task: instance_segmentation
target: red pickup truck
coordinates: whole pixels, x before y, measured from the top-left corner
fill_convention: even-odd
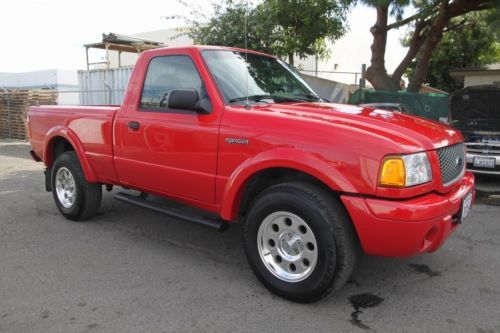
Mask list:
[[[236,220],[244,223],[244,246],[251,268],[267,288],[284,297],[301,302],[314,301],[341,287],[351,276],[359,249],[370,255],[408,256],[437,250],[454,229],[467,217],[474,198],[474,177],[465,170],[465,150],[461,133],[439,123],[399,113],[364,107],[326,103],[285,62],[265,54],[226,47],[192,46],[151,50],[141,54],[133,72],[122,106],[36,106],[31,108],[28,115],[32,157],[46,165],[46,189],[52,192],[58,210],[69,219],[79,221],[91,218],[100,206],[103,185],[109,190],[114,185],[170,199],[198,208],[199,214],[178,205],[163,205],[145,195],[133,195],[128,192],[116,193],[117,199],[221,230]]]

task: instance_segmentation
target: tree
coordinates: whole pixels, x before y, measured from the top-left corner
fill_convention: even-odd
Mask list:
[[[189,18],[184,18],[190,27],[187,33],[195,42],[200,44],[221,45],[239,47],[245,47],[245,20],[247,23],[246,30],[248,48],[269,53],[282,58],[287,57],[291,65],[293,65],[293,55],[297,55],[302,58],[311,55],[318,55],[321,59],[329,56],[326,39],[335,40],[341,37],[346,31],[346,15],[353,0],[264,0],[255,6],[247,6],[247,1],[237,0],[219,1],[213,2],[213,14],[209,17],[199,12],[192,12]]]
[[[247,2],[242,0],[231,0],[224,2],[212,2],[213,12],[208,18],[204,12],[194,10],[189,17],[183,17],[189,27],[184,31],[196,44],[217,45],[245,48],[245,33],[247,36],[247,48],[264,52],[272,52],[272,46],[275,42],[272,35],[269,34],[273,27],[270,22],[262,19],[261,12],[257,11],[254,7],[247,6]]]
[[[455,90],[461,88],[453,79],[449,73],[451,69],[479,66],[500,61],[500,31],[494,28],[490,18],[493,11],[485,11],[483,12],[475,12],[466,14],[464,18],[455,18],[450,21],[450,26],[448,32],[444,34],[442,40],[436,48],[429,62],[429,67],[425,82],[434,87],[450,92]],[[408,71],[408,76],[411,76],[417,62],[413,61]]]
[[[281,56],[288,56],[289,63],[293,66],[293,57],[296,53],[299,57],[303,58],[309,55],[317,55],[323,58],[328,56],[329,54],[325,41],[326,39],[335,40],[343,36],[346,31],[346,17],[350,4],[354,1],[346,0],[265,0],[256,7],[261,13],[263,20],[269,20],[273,25],[273,50],[276,55]]]
[[[371,48],[372,56],[370,65],[367,69],[366,77],[376,89],[393,90],[399,90],[399,84],[402,76],[414,60],[416,60],[415,68],[412,72],[407,90],[417,93],[425,79],[431,57],[436,47],[448,30],[453,26],[452,19],[459,17],[466,18],[463,14],[494,8],[498,4],[498,0],[364,0],[360,0],[376,9],[377,17],[375,25],[370,30],[373,36],[373,42]],[[392,74],[388,74],[385,65],[387,34],[390,30],[399,28],[404,26],[411,26],[411,31],[408,43],[408,49],[406,54]],[[405,18],[401,18],[405,8],[410,5],[414,7],[417,13]],[[397,18],[392,24],[388,22],[391,14]]]

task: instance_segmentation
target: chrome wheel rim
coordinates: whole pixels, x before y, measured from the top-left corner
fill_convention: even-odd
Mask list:
[[[75,181],[73,176],[71,172],[66,167],[62,167],[57,170],[55,180],[55,184],[57,196],[59,201],[63,207],[68,208],[72,207],[76,199],[76,190]]]
[[[293,213],[282,211],[278,211],[269,215],[264,219],[259,228],[257,238],[259,254],[266,268],[274,275],[283,281],[292,282],[298,282],[304,280],[313,272],[317,262],[318,252],[316,239],[313,232],[307,223],[301,218]]]

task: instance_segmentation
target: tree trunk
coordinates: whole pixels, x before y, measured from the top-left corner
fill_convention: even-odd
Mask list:
[[[292,53],[291,52],[288,56],[288,61],[289,65],[293,67],[294,65],[294,54]]]
[[[373,36],[373,41],[371,47],[372,54],[371,63],[366,72],[366,79],[373,85],[375,89],[387,90],[391,90],[395,91],[399,90],[399,81],[395,82],[387,73],[385,66],[385,57],[387,37],[388,6],[384,5],[376,6],[377,14],[377,20],[374,26],[370,30]]]
[[[445,28],[449,21],[449,18],[447,12],[447,5],[445,2],[441,7],[438,15],[433,22],[420,50],[417,57],[417,64],[409,83],[407,91],[412,92],[418,92],[425,80],[429,66],[429,62],[436,47],[442,38],[444,28]]]
[[[497,0],[435,0],[431,7],[424,7],[423,11],[398,22],[388,25],[388,4],[392,1],[369,1],[375,3],[387,3],[375,6],[377,13],[377,20],[375,24],[370,30],[373,36],[373,41],[371,47],[372,54],[371,63],[366,72],[366,78],[376,89],[391,90],[395,91],[400,89],[400,81],[402,76],[415,57],[417,58],[417,64],[409,83],[408,91],[418,92],[426,77],[430,60],[437,45],[441,41],[444,29],[449,23],[450,19],[472,11],[479,11],[494,8]],[[414,21],[416,22],[415,29],[407,53],[392,75],[387,74],[384,60],[386,51],[387,33],[390,29],[398,28]],[[439,8],[437,15],[434,15],[437,8]],[[428,18],[430,13],[433,18]]]
[[[393,73],[392,76],[393,80],[397,80],[400,81],[402,77],[406,70],[413,60],[418,53],[422,45],[425,40],[424,36],[421,36],[421,32],[425,26],[425,22],[419,20],[415,25],[415,29],[410,41],[407,53]]]

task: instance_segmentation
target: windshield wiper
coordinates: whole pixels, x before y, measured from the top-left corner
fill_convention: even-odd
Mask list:
[[[273,95],[269,94],[264,94],[260,95],[252,95],[248,96],[248,100],[259,102],[263,101],[269,104],[270,103],[263,100],[269,99],[273,100],[275,102],[281,101],[282,102],[312,102],[310,101],[312,100],[299,97],[301,95],[294,95],[294,97],[278,95],[274,94]],[[247,99],[247,96],[241,96],[243,97],[238,97],[230,99],[229,103],[244,101]],[[309,97],[304,95],[305,98]]]
[[[323,99],[318,96],[311,93],[306,94],[294,95],[296,97],[304,97],[306,101],[313,102],[321,102]]]
[[[229,103],[244,101],[248,99],[248,100],[260,102],[266,99],[274,99],[273,96],[272,96],[268,94],[264,94],[260,95],[253,95],[238,97],[229,99]]]

